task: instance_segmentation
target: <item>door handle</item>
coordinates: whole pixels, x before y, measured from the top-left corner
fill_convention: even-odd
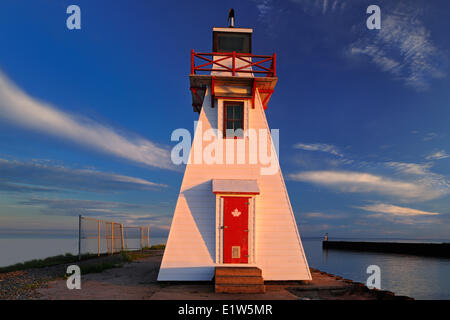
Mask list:
[[[219,228],[223,229],[228,228],[228,226],[222,226]]]
[[[244,232],[249,232],[249,230],[244,230]]]

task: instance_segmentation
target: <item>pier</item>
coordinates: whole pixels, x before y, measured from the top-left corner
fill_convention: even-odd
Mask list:
[[[379,252],[403,254],[419,255],[423,256],[442,257],[450,258],[450,243],[413,243],[391,242],[377,242],[337,241],[323,240],[322,245],[323,249],[346,250],[372,252]]]

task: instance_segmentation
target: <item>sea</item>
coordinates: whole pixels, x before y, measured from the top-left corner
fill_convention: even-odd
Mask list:
[[[365,284],[371,273],[367,273],[367,268],[372,265],[380,267],[381,283],[381,289],[391,291],[398,295],[404,295],[417,299],[432,300],[450,300],[450,259],[444,258],[426,257],[402,254],[348,251],[338,250],[322,250],[322,238],[301,238],[309,265],[314,268],[355,281],[361,282]],[[78,239],[74,238],[0,238],[0,267],[29,260],[67,253],[78,254]],[[330,238],[330,240],[365,241],[427,242],[450,242],[444,239],[434,240],[423,239],[419,240],[399,239],[356,239]],[[150,245],[165,243],[166,238],[150,238]]]
[[[372,265],[380,267],[381,289],[393,292],[397,295],[402,295],[422,300],[450,300],[450,258],[427,257],[401,254],[336,250],[322,250],[322,238],[303,238],[302,241],[309,265],[314,268],[348,279],[366,284],[368,278],[373,272],[368,273],[367,268]],[[356,241],[399,242],[417,242],[421,243],[436,242],[450,242],[444,239],[433,240],[425,239],[418,240],[402,239],[358,239],[332,238],[328,240]]]

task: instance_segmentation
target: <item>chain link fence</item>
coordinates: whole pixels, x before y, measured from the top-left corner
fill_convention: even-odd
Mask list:
[[[121,223],[93,218],[89,217],[79,216],[79,247],[78,245],[79,257],[82,254],[96,254],[100,255],[105,253],[112,254],[125,250],[140,250],[149,246],[149,226],[126,226]]]

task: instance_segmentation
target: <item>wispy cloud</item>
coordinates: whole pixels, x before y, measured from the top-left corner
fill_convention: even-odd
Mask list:
[[[424,21],[430,18],[425,16],[427,12],[425,5],[426,1],[419,2],[378,0],[377,4],[382,8],[381,19],[381,30],[368,30],[365,26],[365,9],[372,3],[354,1],[334,0],[290,0],[296,4],[307,14],[313,16],[323,16],[329,21],[310,26],[312,31],[329,32],[329,28],[320,28],[326,23],[337,24],[343,28],[335,28],[332,37],[325,33],[323,37],[324,41],[333,41],[340,36],[343,47],[337,50],[341,52],[347,52],[349,56],[353,58],[357,56],[365,57],[384,72],[391,74],[394,78],[419,91],[426,90],[433,79],[439,79],[447,76],[448,56],[445,51],[436,44],[429,28]],[[258,9],[260,14],[269,25],[268,12],[275,12],[274,5],[281,6],[278,2],[263,1],[258,1]],[[338,29],[357,31],[355,39],[355,33],[350,40],[347,32],[339,33]]]
[[[372,212],[381,213],[397,216],[431,216],[438,215],[441,213],[436,212],[432,212],[414,209],[406,207],[402,207],[394,205],[382,203],[377,204],[364,206],[355,207],[363,210]]]
[[[58,192],[58,190],[57,189],[39,186],[32,186],[20,183],[12,183],[0,180],[0,191],[12,192],[25,193],[30,193],[51,192]]]
[[[383,71],[390,73],[397,79],[404,81],[405,84],[418,90],[423,90],[428,88],[432,79],[441,78],[445,77],[446,75],[442,68],[442,64],[445,60],[445,56],[432,40],[430,32],[426,27],[420,18],[421,10],[419,6],[410,6],[401,2],[392,10],[388,4],[383,7],[381,30],[377,30],[374,37],[370,35],[366,34],[350,46],[350,53],[353,55],[365,55],[376,65]]]
[[[256,0],[256,7],[258,11],[258,18],[262,20],[266,19],[273,9],[273,7],[272,0]]]
[[[406,200],[418,200],[420,201],[434,199],[448,193],[448,185],[442,186],[435,186],[431,184],[424,183],[420,184],[414,182],[406,181],[396,180],[381,176],[372,174],[348,171],[307,171],[294,174],[290,174],[288,177],[293,180],[312,183],[328,187],[342,192],[359,193],[374,193],[389,196],[394,196]]]
[[[46,163],[30,161],[26,162],[0,159],[0,190],[14,192],[49,192],[64,189],[98,192],[111,192],[127,190],[152,190],[166,187],[166,185],[152,182],[144,179],[111,173],[107,173],[91,169],[75,169]]]
[[[432,167],[431,163],[420,164],[414,163],[392,162],[387,162],[384,164],[388,167],[393,168],[400,172],[407,174],[418,175],[428,175],[433,174],[428,170]]]
[[[169,151],[144,138],[127,136],[115,129],[87,118],[69,114],[58,109],[52,105],[34,98],[30,96],[14,84],[0,70],[0,120],[4,120],[29,129],[67,139],[80,145],[90,147],[96,151],[109,154],[139,163],[154,167],[169,169],[173,168],[170,159]]]
[[[446,151],[445,150],[441,150],[427,156],[426,159],[429,160],[438,160],[448,158],[450,157],[450,154],[446,153]]]
[[[439,136],[436,133],[432,132],[429,133],[428,133],[421,139],[424,141],[429,141],[434,139]]]
[[[321,219],[341,219],[346,217],[346,215],[340,214],[333,214],[318,212],[310,212],[302,215],[308,218]]]
[[[346,1],[342,0],[290,0],[294,3],[301,5],[306,12],[315,13],[320,13],[324,15],[328,13],[333,13],[337,11],[344,10],[346,7]]]
[[[109,221],[114,221],[129,226],[149,226],[151,230],[151,237],[163,237],[167,236],[170,226],[171,217],[161,214],[148,213],[150,209],[148,205],[110,201],[74,199],[46,198],[33,198],[19,203],[20,205],[39,209],[42,215],[74,217],[80,215],[88,217],[94,217]],[[18,234],[42,232],[42,220],[47,221],[40,216],[39,221],[30,229],[30,223],[27,223],[27,229],[23,229],[23,224],[17,223],[17,220],[5,219],[0,218],[0,225],[10,225],[8,233]],[[68,228],[64,224],[57,226],[53,221],[52,225],[55,229]],[[86,229],[89,230],[89,222],[87,222]],[[53,232],[43,232],[43,234],[50,234]],[[29,216],[26,221],[33,220]]]
[[[416,184],[421,186],[426,189],[433,190],[443,196],[450,193],[450,183],[447,177],[441,174],[436,173],[431,171],[432,162],[424,163],[420,164],[414,163],[392,162],[386,162],[385,165],[386,167],[396,169],[396,174],[409,179]]]
[[[327,144],[318,143],[310,144],[300,143],[294,144],[294,148],[310,151],[317,151],[329,153],[340,157],[343,157],[343,155],[336,146],[331,145]]]
[[[49,199],[34,198],[22,201],[20,204],[22,205],[38,207],[44,207],[43,213],[51,215],[59,215],[76,216],[80,215],[89,216],[109,216],[114,215],[122,211],[136,210],[140,208],[140,205],[124,203],[122,202],[102,201],[96,200],[70,199]]]

